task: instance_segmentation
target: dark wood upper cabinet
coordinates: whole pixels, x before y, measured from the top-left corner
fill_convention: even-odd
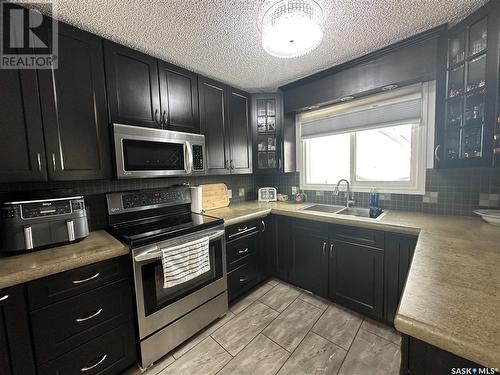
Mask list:
[[[253,164],[255,172],[261,174],[280,172],[295,172],[296,169],[295,158],[296,131],[295,126],[295,113],[283,114],[283,99],[281,93],[271,93],[269,94],[252,94],[252,110],[251,115],[253,138],[253,156],[254,160]]]
[[[250,99],[248,94],[242,91],[232,88],[228,88],[228,110],[229,130],[230,152],[230,165],[231,173],[235,174],[252,173],[252,138],[249,114],[250,108]]]
[[[206,153],[207,157],[206,166],[207,174],[229,174],[230,170],[229,159],[230,155],[229,142],[227,132],[227,91],[224,84],[199,76],[199,83],[200,128],[201,133],[205,135]]]
[[[290,281],[298,286],[323,297],[327,297],[328,277],[328,250],[329,245],[328,228],[327,224],[312,221],[297,220],[293,221],[290,252],[291,261]]]
[[[170,130],[193,133],[199,133],[198,100],[198,78],[197,74],[162,61],[158,61],[161,107],[161,121],[164,128]]]
[[[0,290],[0,370],[1,374],[10,375],[31,375],[35,374],[34,361],[33,357],[28,316],[24,294],[24,290],[23,286],[15,286],[7,289]]]
[[[200,125],[201,133],[205,135],[205,139],[207,159],[207,174],[240,174],[252,172],[251,137],[251,132],[249,118],[249,95],[243,91],[235,89],[216,81],[200,76],[198,80],[199,86]]]
[[[111,149],[108,124],[103,60],[102,41],[99,37],[59,22],[58,31],[59,54],[57,69],[38,71],[41,104],[45,139],[46,157],[48,161],[48,173],[51,180],[103,179],[112,177],[111,160]]]
[[[499,64],[499,32],[500,28],[499,15],[500,6],[497,1],[492,1],[461,22],[448,30],[440,45],[440,52],[437,95],[435,162],[436,168],[489,166],[493,164],[495,145],[495,127],[497,123]]]
[[[109,41],[104,41],[104,47],[107,87],[108,93],[110,122],[139,126],[158,128],[162,128],[161,117],[159,80],[157,59],[153,57]]]
[[[1,131],[0,142],[0,182],[42,181],[47,179],[47,173],[45,157],[45,151],[36,72],[32,70],[10,70],[0,69],[0,104],[0,127]]]

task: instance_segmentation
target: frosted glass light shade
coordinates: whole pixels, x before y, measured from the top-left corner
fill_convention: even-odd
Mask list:
[[[262,45],[265,51],[273,56],[281,58],[291,58],[301,56],[313,50],[321,43],[323,36],[323,12],[319,4],[313,0],[281,0],[273,3],[265,12],[261,21]]]

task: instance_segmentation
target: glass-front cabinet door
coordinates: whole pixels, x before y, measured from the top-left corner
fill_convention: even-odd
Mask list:
[[[282,100],[280,94],[256,94],[252,96],[252,117],[254,141],[254,170],[258,173],[265,173],[280,170],[282,166],[281,141],[282,119]]]
[[[446,89],[438,90],[437,127],[437,139],[435,157],[437,167],[452,167],[488,165],[492,164],[494,152],[495,130],[498,115],[497,108],[499,64],[498,52],[499,48],[498,4],[491,2],[448,31],[446,40],[447,48],[443,48],[443,72],[437,85],[445,85]]]

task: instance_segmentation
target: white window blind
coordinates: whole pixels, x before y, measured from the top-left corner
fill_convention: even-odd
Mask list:
[[[422,115],[422,98],[421,89],[415,92],[389,99],[385,99],[383,94],[374,97],[380,99],[369,104],[353,104],[352,107],[340,112],[326,113],[319,117],[308,118],[305,115],[301,122],[301,137],[304,139],[335,134],[351,132],[370,129],[380,128],[402,124],[413,123],[419,123]]]

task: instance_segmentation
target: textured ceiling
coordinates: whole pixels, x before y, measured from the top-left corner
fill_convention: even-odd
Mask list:
[[[458,21],[486,2],[486,0],[322,0],[326,14],[324,39],[316,50],[305,56],[292,59],[281,59],[270,56],[262,49],[257,21],[261,0],[58,0],[58,18],[68,23],[202,74],[253,92],[269,90],[373,51],[443,23]]]

